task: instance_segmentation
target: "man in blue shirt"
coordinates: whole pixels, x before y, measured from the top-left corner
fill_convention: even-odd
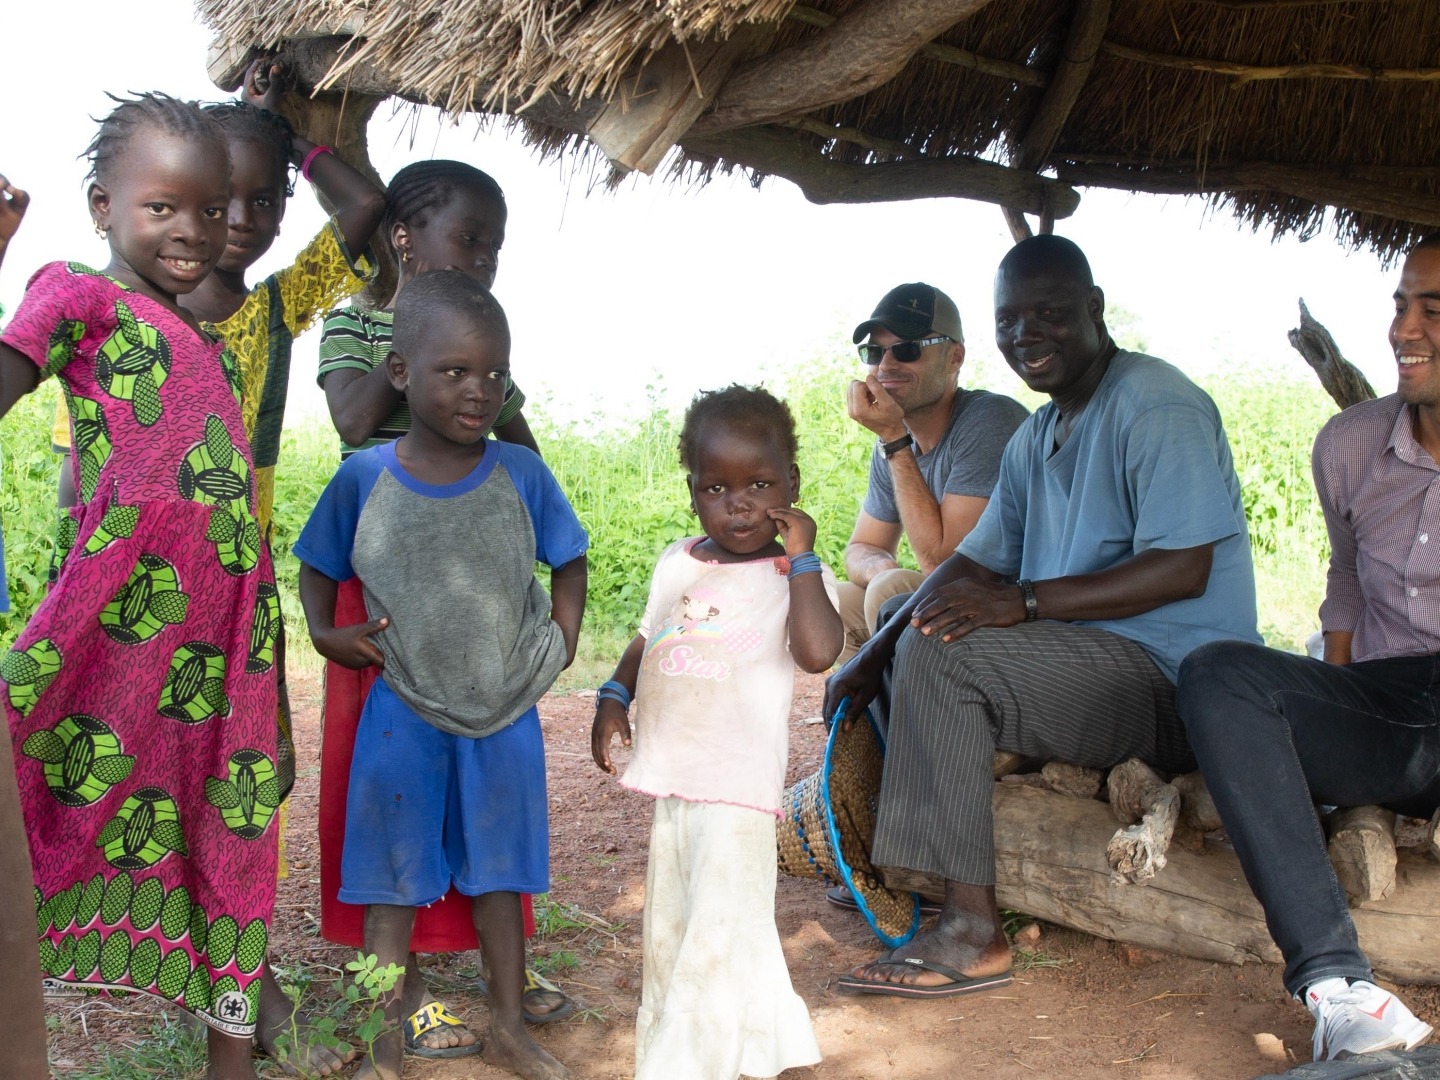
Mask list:
[[[1220,416],[1208,396],[1168,363],[1116,348],[1103,324],[1104,298],[1079,247],[1057,236],[1038,236],[1018,244],[1001,263],[995,285],[996,344],[1025,384],[1051,398],[1022,425],[1006,448],[996,489],[974,529],[827,686],[827,716],[847,697],[847,722],[875,698],[890,666],[887,751],[872,862],[940,875],[947,885],[937,924],[905,945],[840,979],[849,990],[911,997],[944,997],[1009,983],[1012,958],[995,902],[991,763],[995,749],[1103,768],[1135,756],[1171,772],[1195,766],[1174,704],[1174,678],[1185,653],[1209,640],[1258,640],[1252,565],[1239,487]]]

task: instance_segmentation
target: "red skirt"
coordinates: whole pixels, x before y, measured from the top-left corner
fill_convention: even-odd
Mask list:
[[[319,835],[321,859],[321,933],[329,941],[358,949],[363,947],[364,906],[343,903],[338,899],[350,771],[356,733],[365,698],[381,670],[373,667],[358,671],[327,662],[325,670],[319,816]],[[456,952],[480,948],[473,922],[472,899],[453,889],[435,904],[417,909],[410,947],[413,952]],[[367,621],[362,588],[357,578],[339,584],[334,625],[343,626]],[[530,896],[521,895],[525,937],[533,936],[535,927]]]

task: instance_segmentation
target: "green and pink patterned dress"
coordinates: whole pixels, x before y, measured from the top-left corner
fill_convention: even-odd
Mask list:
[[[216,1029],[241,1037],[253,1033],[276,880],[276,680],[273,670],[279,608],[269,556],[255,519],[253,464],[244,431],[235,363],[223,345],[203,337],[167,308],[86,267],[55,262],[36,273],[2,340],[62,381],[72,419],[81,503],[73,512],[75,535],[56,582],[0,666],[0,677],[34,866],[42,967],[58,983],[140,990],[183,1005]]]

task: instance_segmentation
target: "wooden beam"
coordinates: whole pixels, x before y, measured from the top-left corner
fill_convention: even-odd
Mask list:
[[[1203,172],[1188,168],[1132,168],[1113,166],[1057,164],[1057,178],[1074,186],[1106,187],[1154,194],[1177,195],[1214,194],[1247,190],[1270,191],[1305,199],[1311,202],[1431,226],[1440,226],[1440,196],[1349,179],[1340,170],[1257,163],[1206,168]]]
[[[701,117],[691,129],[697,135],[706,135],[780,120],[859,97],[894,78],[916,53],[937,36],[982,9],[990,0],[860,0],[823,32],[797,46],[761,57],[737,70],[722,89],[713,111]]]
[[[961,48],[933,41],[920,49],[917,55],[930,60],[971,69],[1022,85],[1044,87],[1048,80],[1044,72],[1023,64],[984,56]],[[835,22],[837,17],[804,5],[795,5],[787,15],[787,19],[826,29]]]
[[[937,197],[958,197],[1016,207],[1030,213],[1051,212],[1057,219],[1071,215],[1080,202],[1077,194],[1063,183],[987,161],[958,155],[897,162],[859,165],[830,160],[812,145],[772,128],[749,128],[712,136],[686,135],[680,145],[692,155],[723,160],[728,164],[747,167],[760,174],[780,176],[796,184],[809,201],[819,204],[885,202]]]
[[[1337,5],[1342,4],[1351,5],[1359,3],[1388,4],[1394,0],[1188,0],[1188,2],[1206,6],[1211,6],[1240,11],[1246,11],[1279,8],[1314,7]]]
[[[1138,49],[1108,41],[1100,47],[1109,55],[1145,64],[1187,71],[1235,76],[1235,88],[1256,81],[1320,78],[1382,82],[1440,81],[1440,68],[1397,69],[1345,64],[1297,64],[1264,66],[1243,64],[1224,60],[1184,57]]]
[[[1109,21],[1111,0],[1078,0],[1058,62],[1043,96],[1010,157],[1012,166],[1031,171],[1041,168],[1057,142],[1066,121],[1091,71]],[[1031,235],[1029,224],[1018,210],[1008,207],[1003,210],[1012,237],[1017,243]],[[1048,228],[1042,225],[1042,233],[1053,232],[1053,218]]]
[[[802,116],[779,122],[777,126],[809,132],[830,140],[850,143],[876,153],[881,153],[900,158],[920,158],[926,155],[903,142],[869,135],[851,127],[828,124],[815,118]]]
[[[754,34],[743,29],[726,39],[689,43],[672,41],[658,52],[637,73],[624,79],[617,94],[590,125],[587,133],[612,163],[624,169],[651,174],[675,143],[713,99],[716,92],[754,40]]]
[[[1045,93],[1030,120],[1016,150],[1011,156],[1011,164],[1029,170],[1040,169],[1054,147],[1092,69],[1109,22],[1111,0],[1078,0],[1060,56]]]

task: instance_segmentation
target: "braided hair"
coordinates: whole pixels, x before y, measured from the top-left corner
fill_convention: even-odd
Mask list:
[[[504,195],[497,182],[486,173],[466,163],[453,160],[440,159],[414,162],[402,168],[395,174],[386,190],[386,213],[380,229],[387,236],[395,224],[404,223],[413,228],[423,225],[427,214],[448,202],[457,188],[472,187],[494,197],[503,205]]]
[[[215,143],[228,158],[225,134],[220,125],[194,102],[181,100],[160,92],[147,92],[128,99],[107,94],[117,105],[100,123],[100,128],[83,154],[91,165],[86,178],[102,184],[110,183],[116,164],[130,140],[138,131],[158,129],[189,140]]]
[[[798,443],[793,415],[786,404],[763,388],[733,384],[721,390],[703,391],[694,397],[685,415],[678,446],[681,465],[693,474],[698,462],[698,445],[701,434],[707,424],[717,422],[760,439],[770,437],[790,462],[794,462],[798,452]]]
[[[277,166],[285,176],[284,193],[287,198],[294,195],[293,172],[291,166],[294,131],[288,120],[281,115],[243,101],[231,101],[203,106],[203,112],[220,124],[229,140],[251,142],[271,150],[277,161]]]

